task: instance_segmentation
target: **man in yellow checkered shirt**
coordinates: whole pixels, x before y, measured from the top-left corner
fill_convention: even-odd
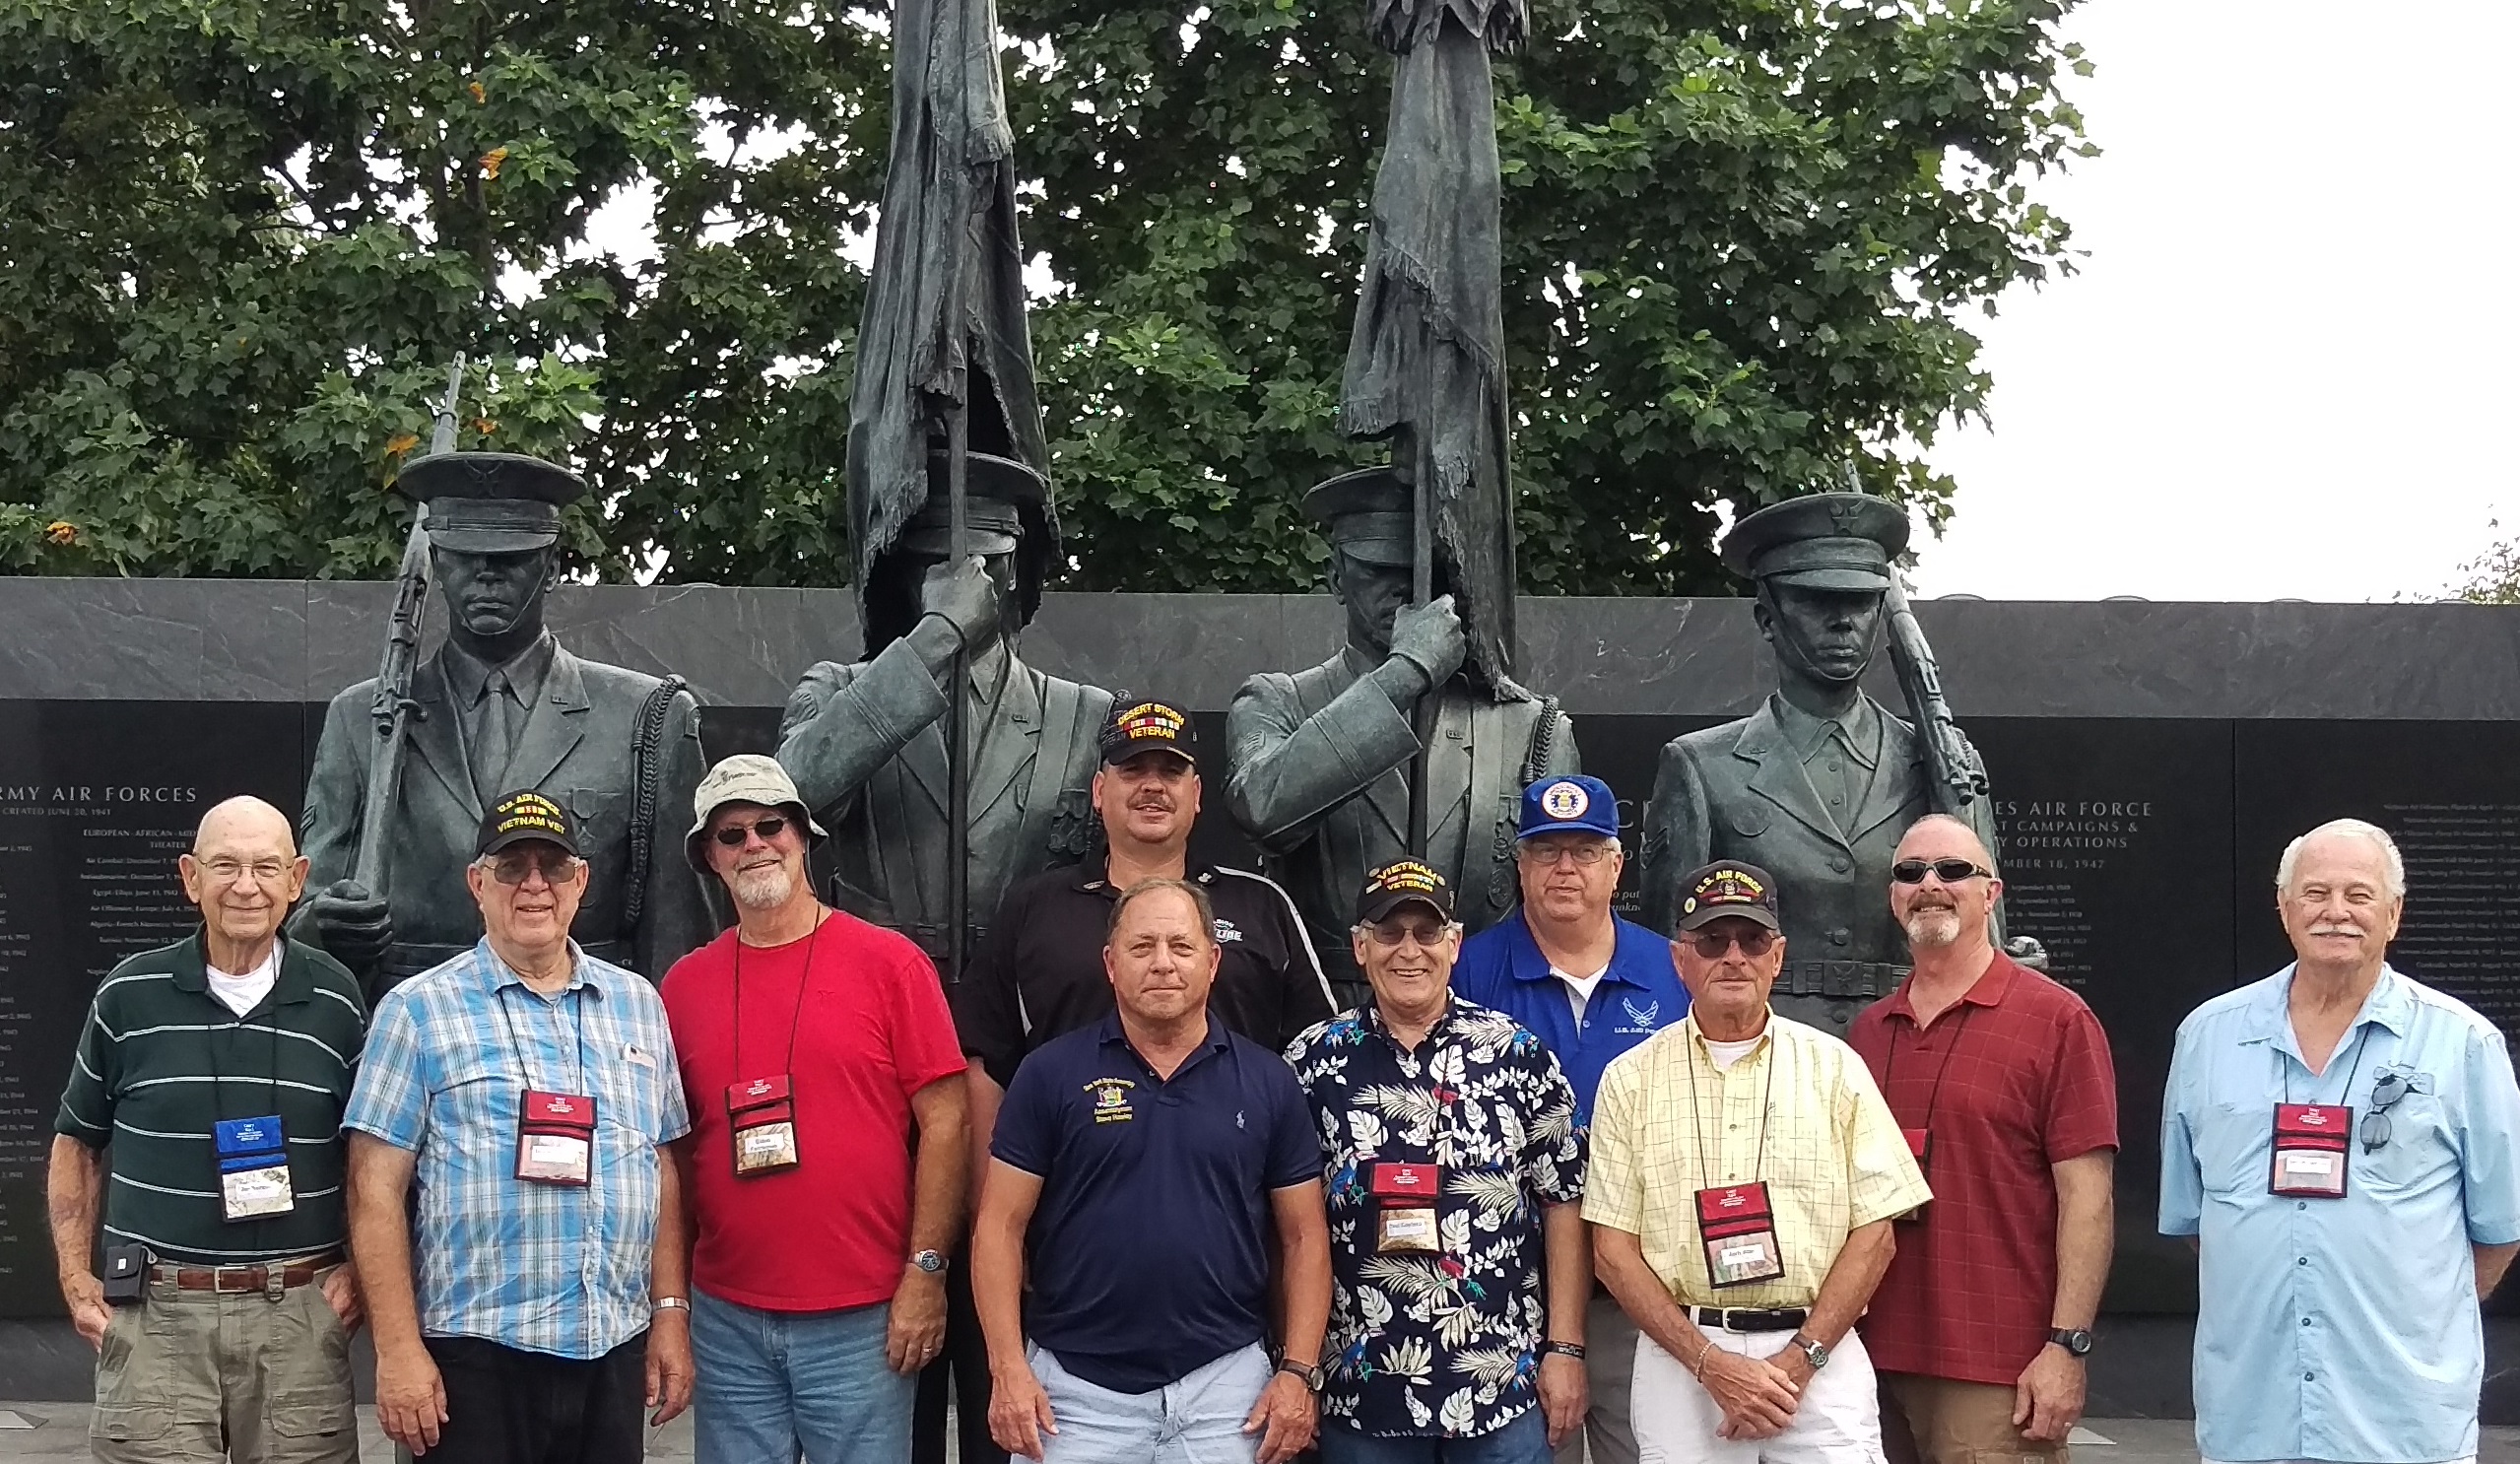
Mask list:
[[[1611,1063],[1598,1093],[1583,1216],[1593,1228],[1596,1270],[1641,1332],[1634,1369],[1632,1422],[1642,1464],[1881,1464],[1883,1452],[1874,1370],[1852,1329],[1892,1255],[1891,1221],[1931,1199],[1917,1162],[1859,1056],[1835,1037],[1770,1013],[1766,1000],[1785,957],[1772,879],[1757,866],[1720,860],[1688,877],[1675,948],[1691,1014]]]

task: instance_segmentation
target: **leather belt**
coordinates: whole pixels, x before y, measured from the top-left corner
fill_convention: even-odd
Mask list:
[[[1739,1333],[1785,1331],[1797,1330],[1805,1324],[1809,1315],[1808,1308],[1737,1308],[1690,1307],[1689,1314],[1699,1326],[1711,1326]]]
[[[1909,972],[1910,967],[1884,963],[1840,961],[1786,962],[1773,990],[1783,994],[1871,1000],[1890,994]]]
[[[948,924],[913,922],[895,928],[907,937],[927,956],[942,966],[949,954],[952,926]],[[989,926],[976,922],[966,926],[965,961],[976,954],[985,939]]]
[[[157,1264],[151,1268],[151,1280],[182,1290],[232,1294],[263,1293],[276,1298],[280,1293],[314,1282],[319,1273],[341,1263],[337,1252],[321,1256],[267,1265],[202,1267]]]

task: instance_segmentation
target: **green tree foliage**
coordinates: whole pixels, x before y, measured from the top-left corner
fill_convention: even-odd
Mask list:
[[[864,245],[881,184],[890,101],[885,11],[726,0],[497,6],[462,0],[0,0],[0,566],[22,571],[377,576],[399,546],[387,481],[421,437],[449,355],[491,360],[464,403],[464,443],[566,454],[597,487],[572,542],[586,570],[737,583],[840,583],[847,575],[838,477]],[[1825,484],[1859,450],[1871,485],[1944,514],[1951,489],[1918,456],[1940,424],[1979,409],[1988,386],[1963,322],[2006,287],[2064,267],[2068,233],[2023,185],[2086,147],[2056,80],[2082,62],[2054,33],[2067,0],[1538,0],[1533,47],[1498,66],[1509,328],[1528,587],[1543,592],[1724,591],[1708,548],[1718,500],[1740,508]],[[1362,0],[1000,2],[1040,299],[1032,322],[1076,587],[1279,589],[1313,583],[1323,551],[1297,509],[1309,484],[1371,453],[1338,437],[1334,409],[1391,65],[1362,36]],[[655,251],[626,259],[589,246],[589,220],[626,192],[654,200]]]
[[[2464,578],[2447,596],[2452,599],[2490,605],[2520,605],[2520,539],[2498,539],[2477,558],[2460,566],[2458,571]],[[2496,519],[2487,523],[2489,533],[2502,527]]]

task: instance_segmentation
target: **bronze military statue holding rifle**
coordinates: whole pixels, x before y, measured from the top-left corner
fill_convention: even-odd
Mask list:
[[[1787,951],[1773,997],[1774,1010],[1841,1036],[1860,1008],[1893,990],[1905,970],[1905,945],[1887,898],[1894,851],[1909,826],[1928,812],[1959,817],[1990,850],[1996,842],[1983,764],[1952,718],[1931,653],[1897,585],[1893,564],[1906,548],[1910,524],[1898,505],[1861,493],[1825,493],[1775,503],[1741,519],[1720,547],[1725,566],[1757,584],[1756,622],[1772,649],[1779,686],[1751,716],[1676,738],[1664,748],[1645,824],[1642,922],[1667,932],[1681,916],[1680,877],[1713,860],[1734,859],[1765,868],[1781,883]],[[1860,688],[1887,631],[1909,720],[1894,715]]]
[[[715,931],[700,882],[677,850],[702,766],[696,700],[679,683],[572,656],[545,628],[545,607],[557,561],[561,509],[586,492],[582,480],[561,466],[518,454],[451,450],[453,386],[431,454],[406,464],[393,487],[419,505],[379,675],[334,697],[318,741],[301,823],[312,895],[297,919],[298,931],[361,976],[371,996],[470,949],[481,936],[478,909],[464,883],[486,803],[508,791],[539,790],[567,808],[580,826],[591,880],[572,929],[589,953],[654,978]],[[444,643],[422,658],[422,621],[433,588],[449,614]]]

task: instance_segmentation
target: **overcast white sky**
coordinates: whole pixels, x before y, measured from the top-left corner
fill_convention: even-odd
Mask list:
[[[2520,2],[2492,0],[2090,0],[2068,24],[2099,69],[2073,92],[2103,154],[2043,190],[2089,253],[2076,278],[2009,296],[1983,331],[1994,424],[1944,437],[1931,455],[1959,482],[1955,519],[1942,542],[1920,541],[1917,592],[2005,598],[2305,599],[2354,602],[2441,592],[2489,539],[2489,517],[2520,534],[2520,255],[2511,104],[2520,46]]]

